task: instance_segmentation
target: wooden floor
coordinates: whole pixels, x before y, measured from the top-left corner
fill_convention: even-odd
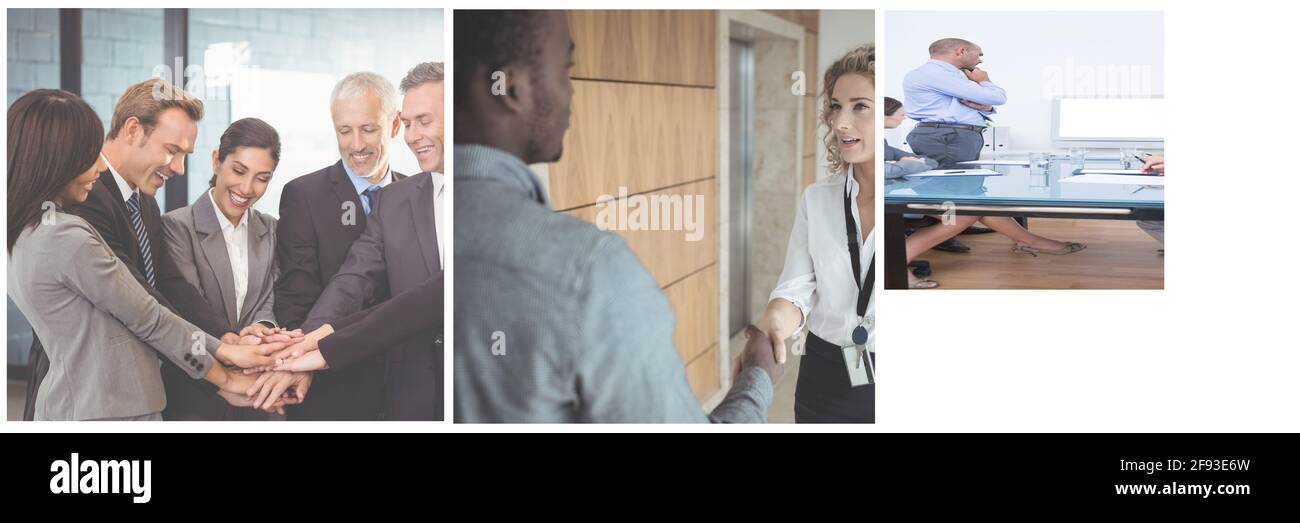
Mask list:
[[[1163,247],[1130,221],[1110,220],[1079,220],[1034,218],[1029,220],[1030,230],[1040,235],[1063,241],[1075,241],[1087,244],[1087,250],[1063,256],[1041,255],[1036,258],[1028,254],[1011,252],[1013,241],[997,233],[958,236],[959,240],[972,248],[971,253],[959,254],[931,251],[920,257],[931,262],[933,274],[929,277],[941,283],[940,289],[1163,289],[1164,257],[1156,250]]]

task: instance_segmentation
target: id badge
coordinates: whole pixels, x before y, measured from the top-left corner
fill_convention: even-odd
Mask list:
[[[859,345],[842,347],[842,351],[849,377],[851,387],[873,384],[875,379],[874,364],[871,360],[865,346]]]

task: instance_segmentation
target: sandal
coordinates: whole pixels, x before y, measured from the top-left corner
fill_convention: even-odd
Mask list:
[[[914,280],[909,280],[909,289],[932,289],[937,288],[940,286],[939,282],[928,279],[918,279]]]
[[[1087,248],[1085,244],[1074,242],[1065,242],[1064,247],[1057,249],[1041,249],[1018,243],[1012,248],[1012,252],[1021,252],[1029,254],[1036,257],[1040,254],[1061,255],[1065,255],[1081,251]]]

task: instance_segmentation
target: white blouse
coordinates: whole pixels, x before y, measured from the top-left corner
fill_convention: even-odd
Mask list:
[[[791,302],[803,312],[804,321],[800,325],[827,342],[840,346],[852,346],[852,331],[860,324],[856,311],[859,287],[852,275],[852,264],[847,248],[843,208],[846,177],[849,181],[850,202],[855,202],[860,188],[849,172],[831,176],[810,186],[804,191],[790,236],[785,264],[777,285],[768,299],[781,298]],[[864,282],[875,250],[875,232],[874,228],[860,246],[861,277]],[[872,292],[865,314],[868,335],[867,349],[873,352],[875,339],[874,318],[875,306],[880,290]],[[850,206],[861,239],[862,222],[857,205]],[[878,270],[884,260],[875,260]]]

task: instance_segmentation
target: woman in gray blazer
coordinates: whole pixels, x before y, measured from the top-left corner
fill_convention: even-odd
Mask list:
[[[279,160],[280,142],[276,130],[261,119],[246,118],[233,122],[222,135],[217,149],[212,151],[213,176],[208,190],[190,205],[163,215],[164,243],[184,278],[200,292],[214,310],[224,311],[230,330],[269,334],[275,332],[278,326],[273,312],[274,284],[278,273],[275,259],[276,219],[252,208],[267,189]],[[231,406],[226,408],[222,419],[268,419],[264,412]]]
[[[255,381],[253,376],[227,370],[222,364],[250,367],[270,364],[270,355],[285,343],[246,346],[226,345],[166,309],[145,290],[89,222],[61,210],[64,204],[85,201],[104,166],[100,154],[104,133],[100,119],[84,101],[67,91],[44,89],[27,93],[10,106],[7,117],[8,219],[8,292],[42,341],[49,360],[49,370],[39,386],[34,418],[38,420],[159,420],[166,401],[160,370],[159,354],[184,369],[191,378],[210,381],[229,398],[243,397]]]

